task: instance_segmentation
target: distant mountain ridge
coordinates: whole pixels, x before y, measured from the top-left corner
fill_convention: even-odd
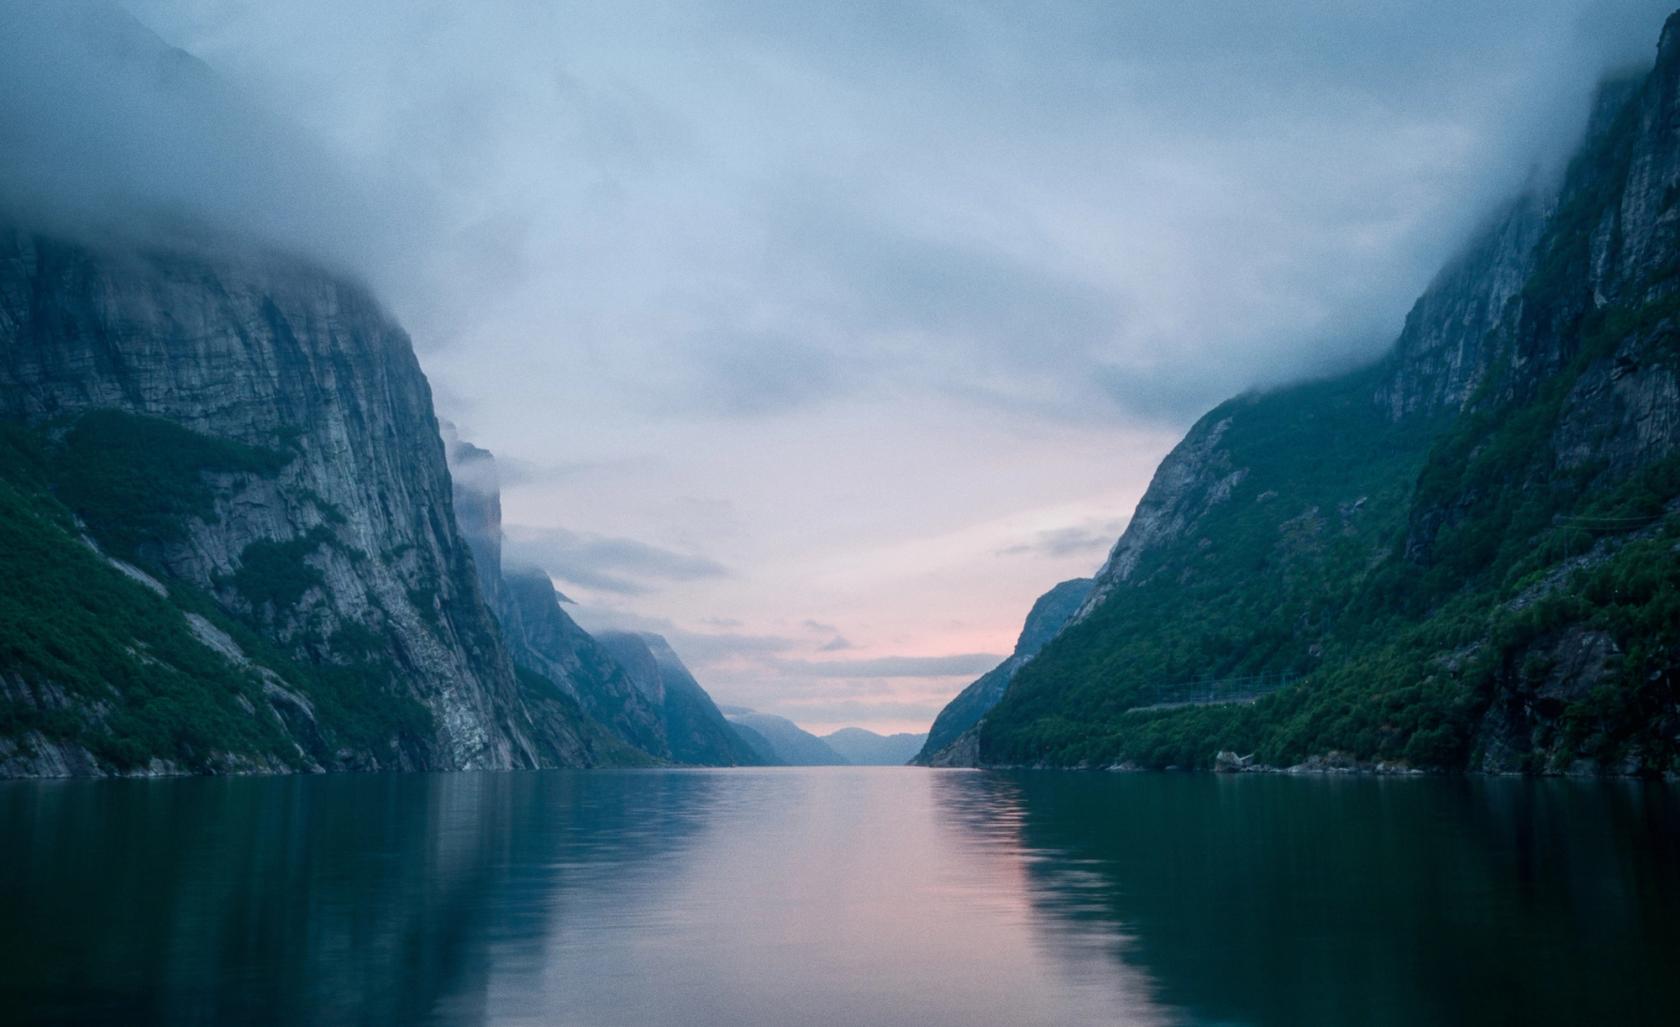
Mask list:
[[[851,765],[896,766],[906,765],[921,749],[927,739],[927,733],[899,733],[884,736],[859,727],[847,727],[819,737]]]
[[[822,739],[804,730],[787,718],[748,710],[738,707],[731,707],[735,712],[728,715],[728,721],[738,729],[745,728],[740,735],[751,744],[762,746],[767,745],[777,764],[792,766],[814,766],[847,765],[848,760]]]
[[[635,686],[610,653],[571,619],[562,607],[549,576],[537,568],[504,570],[499,478],[493,453],[462,440],[453,425],[444,423],[442,432],[451,473],[457,522],[472,551],[477,576],[512,659],[531,695],[550,698],[543,686],[530,687],[533,678],[539,678],[577,704],[593,724],[625,746],[660,761],[672,758],[658,710]]]

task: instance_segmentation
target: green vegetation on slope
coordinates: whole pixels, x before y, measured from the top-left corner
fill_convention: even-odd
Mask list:
[[[146,543],[179,541],[190,518],[208,518],[214,515],[214,490],[205,476],[210,473],[274,475],[289,461],[288,455],[199,434],[169,421],[110,410],[92,410],[77,418],[53,453],[55,489],[60,500],[75,513],[110,552],[132,559]]]
[[[112,411],[92,411],[71,424],[60,440],[17,426],[0,426],[0,572],[10,585],[0,596],[0,659],[14,696],[0,704],[0,736],[18,738],[32,731],[86,748],[114,770],[133,770],[157,756],[192,770],[209,769],[220,753],[299,765],[299,756],[269,708],[257,670],[236,666],[193,636],[184,614],[197,614],[231,637],[252,662],[274,673],[312,705],[316,722],[291,725],[315,762],[331,766],[341,750],[373,754],[384,765],[403,765],[410,750],[435,735],[431,713],[406,692],[387,637],[354,623],[340,628],[320,652],[286,653],[262,634],[259,623],[242,623],[200,590],[164,575],[143,556],[148,547],[182,537],[184,519],[213,515],[215,490],[207,474],[272,474],[285,464],[282,456],[198,435],[171,423]],[[248,546],[231,584],[257,609],[294,604],[321,577],[302,558],[331,538],[320,528],[300,539]],[[78,538],[76,516],[103,547],[133,558],[167,584],[167,598],[114,568]]]
[[[985,758],[993,762],[1207,766],[1220,748],[1255,753],[1263,763],[1288,764],[1331,751],[1424,767],[1461,767],[1477,758],[1477,726],[1499,691],[1544,677],[1547,645],[1569,630],[1607,633],[1622,656],[1612,680],[1569,702],[1537,742],[1553,751],[1552,768],[1578,758],[1616,767],[1637,751],[1647,767],[1676,767],[1673,658],[1680,649],[1680,517],[1663,514],[1680,494],[1680,457],[1671,456],[1617,482],[1600,462],[1557,473],[1549,443],[1562,416],[1562,400],[1582,370],[1606,358],[1614,333],[1595,333],[1568,368],[1530,398],[1467,416],[1440,437],[1419,467],[1420,439],[1357,420],[1302,421],[1269,437],[1270,456],[1199,529],[1198,536],[1156,554],[1135,588],[1123,589],[1021,673],[983,735]],[[1252,704],[1139,711],[1151,682],[1296,669],[1310,672],[1303,682]],[[1410,513],[1452,510],[1421,561],[1404,558]],[[1234,417],[1229,438],[1243,440],[1255,410],[1316,401],[1331,394],[1282,393],[1214,414]],[[1277,502],[1319,508],[1318,522],[1253,517],[1253,496],[1277,481]],[[1322,513],[1336,495],[1367,494],[1368,522],[1337,527]],[[1563,561],[1595,554],[1532,602],[1514,601],[1545,583]],[[1346,460],[1290,462],[1335,435]],[[1649,319],[1608,316],[1619,332],[1650,330]],[[1320,660],[1301,660],[1308,641],[1320,646]],[[1623,527],[1620,533],[1588,530],[1581,525]]]
[[[1636,151],[1666,129],[1643,118],[1649,91],[1628,104],[1575,160],[1508,328],[1487,341],[1501,347],[1463,414],[1431,423],[1387,423],[1368,399],[1373,371],[1224,405],[1196,428],[1199,433],[1228,416],[1227,460],[1251,473],[1187,533],[1153,549],[1124,586],[1023,670],[981,731],[981,757],[985,762],[1206,767],[1220,749],[1252,752],[1265,764],[1289,764],[1330,752],[1433,768],[1566,769],[1580,759],[1603,768],[1655,773],[1680,768],[1680,459],[1619,422],[1611,382],[1680,365],[1680,248],[1660,232],[1641,250],[1616,303],[1604,304],[1595,277],[1604,257],[1594,246],[1620,247],[1621,214]],[[1252,703],[1144,709],[1159,684],[1259,672],[1305,673],[1303,680]],[[1661,404],[1663,378],[1652,374],[1642,394]],[[1679,197],[1670,189],[1651,201],[1671,210]],[[1365,497],[1354,517],[1346,503]]]
[[[1017,669],[1032,658],[1055,637],[1085,602],[1094,583],[1089,577],[1060,582],[1036,600],[1028,614],[1010,656],[964,689],[942,709],[931,726],[924,744],[911,762],[924,763],[931,761],[977,724],[1000,699]]]
[[[295,606],[310,589],[324,584],[322,572],[305,562],[310,554],[333,539],[332,532],[322,527],[318,527],[305,535],[284,541],[260,540],[251,543],[241,552],[239,569],[231,576],[231,585],[256,609],[268,608],[278,610]],[[435,603],[423,608],[435,612]]]
[[[1209,414],[1195,432],[1231,420],[1223,436],[1232,467],[1248,471],[1178,544],[1145,554],[1128,586],[1118,589],[1086,619],[1070,628],[1020,672],[983,732],[984,757],[991,762],[1080,764],[1126,757],[1160,765],[1185,761],[1165,754],[1165,741],[1180,734],[1202,735],[1182,724],[1223,723],[1234,714],[1227,708],[1201,708],[1149,715],[1130,712],[1180,682],[1268,674],[1299,675],[1317,670],[1323,654],[1316,648],[1373,568],[1387,556],[1391,540],[1405,521],[1409,484],[1427,451],[1432,424],[1389,422],[1371,401],[1372,372],[1234,400]],[[1145,757],[1128,740],[1142,725],[1167,724],[1147,731],[1151,753]]]
[[[285,758],[290,749],[274,721],[251,716],[244,705],[262,703],[261,683],[254,673],[232,664],[194,638],[181,611],[143,584],[118,571],[78,539],[69,513],[47,494],[46,447],[38,436],[8,427],[0,431],[0,576],[8,585],[0,594],[0,664],[16,689],[50,688],[65,699],[26,704],[13,699],[0,703],[0,734],[14,738],[35,730],[52,739],[73,741],[119,770],[139,767],[155,756],[197,767],[214,753]]]

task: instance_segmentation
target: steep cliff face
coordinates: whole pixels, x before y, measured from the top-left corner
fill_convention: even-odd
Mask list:
[[[1061,582],[1034,602],[1011,654],[1005,661],[969,685],[940,712],[929,731],[927,739],[911,761],[920,765],[942,766],[965,765],[959,753],[946,751],[977,724],[998,702],[1016,671],[1039,653],[1083,605],[1094,583],[1093,579],[1082,578]]]
[[[218,612],[263,639],[287,666],[270,668],[276,688],[290,695],[251,715],[276,718],[297,744],[300,767],[491,768],[578,763],[587,757],[574,725],[533,725],[451,512],[451,487],[428,387],[406,336],[361,289],[301,262],[231,244],[148,247],[70,243],[10,227],[0,231],[0,417],[34,427],[45,439],[51,491],[110,554],[146,568],[165,587],[207,595]],[[52,681],[13,682],[12,702],[29,707]],[[179,480],[135,481],[138,467],[166,469]],[[153,754],[192,767],[193,756]]]
[[[659,711],[671,759],[679,763],[717,766],[762,765],[767,761],[735,731],[664,638],[658,635],[615,632],[600,634],[597,640],[623,669],[630,681]]]
[[[1504,321],[1509,303],[1519,298],[1534,267],[1537,247],[1548,213],[1540,197],[1530,193],[1507,205],[1458,257],[1446,266],[1411,310],[1377,387],[1377,400],[1394,420],[1461,409],[1484,379],[1499,347],[1489,337]]]
[[[453,423],[441,422],[441,436],[445,446],[446,462],[452,481],[452,499],[460,532],[471,550],[481,591],[493,611],[499,611],[506,601],[502,554],[502,514],[499,472],[492,452],[462,440]]]
[[[1391,354],[1376,366],[1339,378],[1231,401],[1204,417],[1164,462],[1073,623],[1017,676],[972,743],[977,760],[994,763],[1209,765],[1219,749],[1258,753],[1262,763],[1299,763],[1315,755],[1443,768],[1673,772],[1680,739],[1674,684],[1680,626],[1676,553],[1680,392],[1676,391],[1680,197],[1680,25],[1671,18],[1649,76],[1606,86],[1584,145],[1554,200],[1519,199],[1495,218],[1415,305]]]
[[[480,584],[490,603],[515,666],[544,679],[575,702],[590,721],[623,743],[656,759],[674,759],[659,710],[634,684],[609,653],[566,613],[548,575],[536,567],[504,569],[502,557],[502,525],[499,478],[494,455],[460,439],[452,426],[444,426],[444,437],[454,484],[454,502],[464,535],[472,550]]]

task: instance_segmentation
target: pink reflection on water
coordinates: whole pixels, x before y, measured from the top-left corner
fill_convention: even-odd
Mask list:
[[[1008,781],[984,774],[892,768],[819,768],[704,772],[717,775],[700,826],[686,843],[625,873],[601,874],[598,886],[569,889],[564,908],[552,909],[541,956],[523,964],[494,956],[484,1007],[491,1022],[638,1024],[1156,1024],[1173,1018],[1154,1001],[1149,978],[1115,958],[1125,939],[1099,918],[1061,917],[1069,897],[1081,894],[1079,866],[1058,867],[1047,877],[1037,864],[1056,857],[1022,846],[1018,796]]]

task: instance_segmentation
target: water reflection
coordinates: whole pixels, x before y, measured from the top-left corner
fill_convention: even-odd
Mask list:
[[[1145,967],[1127,957],[1136,942],[1125,923],[1115,917],[1106,897],[1111,884],[1097,860],[1078,857],[1055,845],[1036,845],[1027,840],[1028,801],[1023,779],[996,773],[949,772],[933,776],[934,805],[954,847],[974,855],[990,872],[990,879],[980,883],[988,894],[1007,897],[1018,906],[1018,919],[1029,929],[1033,951],[1045,974],[1053,975],[1063,989],[1105,996],[1110,1022],[1145,1023],[1182,1022],[1184,1013],[1171,1008]]]
[[[0,1018],[25,1022],[199,1023],[886,1024],[1660,1022],[1679,1004],[1680,819],[1674,790],[1549,782],[1317,780],[819,768],[746,771],[427,775],[0,785]]]
[[[7,841],[0,862],[0,956],[8,971],[0,1006],[31,1019],[136,1023],[321,1022],[417,1022],[449,1010],[456,1019],[481,1019],[490,978],[524,965],[570,890],[591,887],[607,869],[630,888],[651,864],[670,858],[703,823],[718,782],[699,775],[594,775],[584,787],[579,775],[361,775],[297,779],[10,784],[0,788],[0,819]]]
[[[1099,974],[1071,973],[1047,954],[1032,928],[1034,910],[1023,894],[1024,864],[1007,812],[984,787],[971,793],[980,804],[965,828],[949,829],[943,776],[895,767],[722,772],[726,796],[667,877],[637,888],[631,900],[654,913],[627,917],[625,889],[604,889],[578,897],[571,913],[550,926],[544,985],[491,986],[491,1021],[611,1024],[1113,1024],[1162,1022],[1137,974],[1105,960]],[[949,775],[985,785],[981,775]]]
[[[1029,893],[1050,938],[1080,937],[1065,924],[1104,920],[1122,933],[1118,960],[1148,973],[1161,1001],[1195,1022],[1286,1024],[1507,1022],[1538,1023],[1672,1023],[1680,992],[1680,797],[1671,787],[1558,781],[1227,778],[1184,775],[1022,774],[1010,781],[1021,805],[1021,845],[1055,857],[1029,863]]]

